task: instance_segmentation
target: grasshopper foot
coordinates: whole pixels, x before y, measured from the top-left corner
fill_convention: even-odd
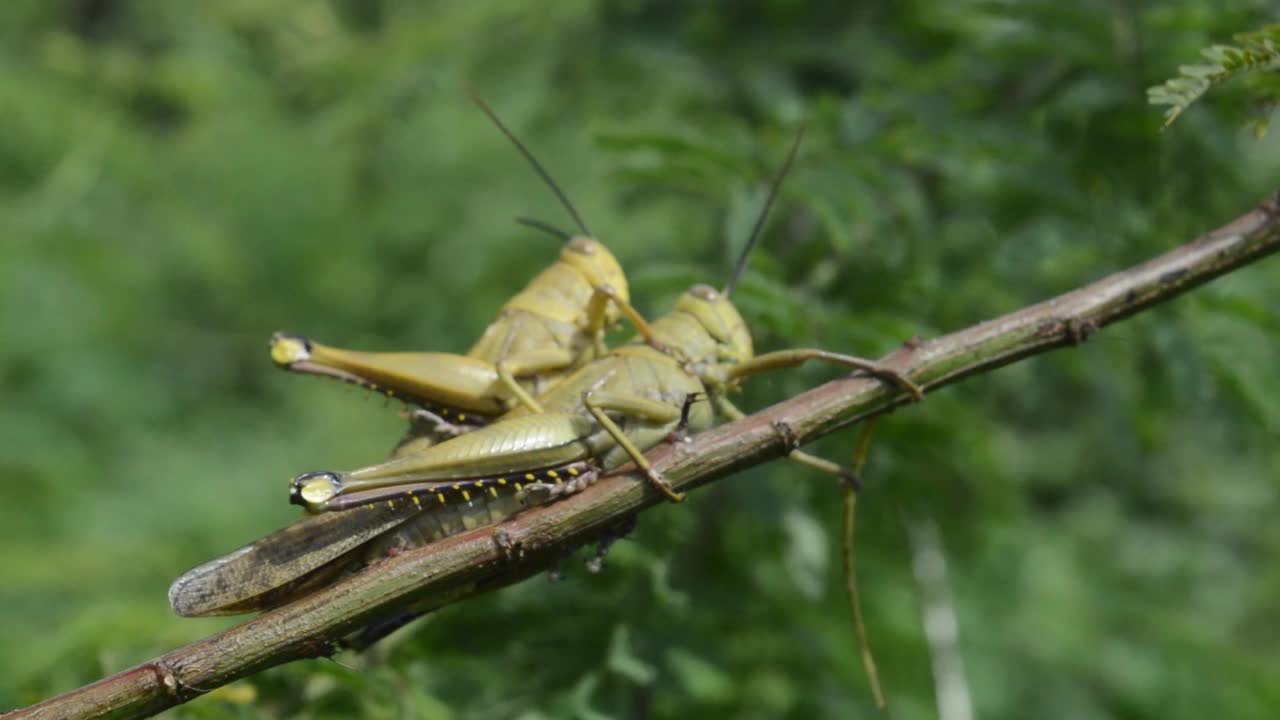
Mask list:
[[[645,476],[649,483],[653,487],[671,502],[679,503],[683,501],[685,497],[685,493],[676,491],[661,473],[652,468],[647,468],[645,472]]]
[[[503,554],[504,558],[509,562],[524,558],[524,553],[522,543],[517,542],[512,536],[510,532],[500,527],[495,529],[492,536],[496,545]]]
[[[911,395],[914,402],[918,402],[924,400],[924,392],[922,388],[904,374],[894,369],[878,365],[867,368],[867,372],[882,381],[896,386]]]

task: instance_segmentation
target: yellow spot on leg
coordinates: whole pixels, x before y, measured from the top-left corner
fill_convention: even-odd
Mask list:
[[[436,493],[436,497],[438,501],[443,506],[446,502],[445,496],[441,493]]]

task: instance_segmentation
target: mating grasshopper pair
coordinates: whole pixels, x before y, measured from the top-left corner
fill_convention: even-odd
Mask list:
[[[170,602],[181,615],[236,613],[276,605],[397,548],[431,541],[470,527],[499,522],[529,503],[580,490],[604,473],[631,461],[670,500],[682,499],[648,464],[643,453],[673,436],[710,428],[716,413],[732,420],[743,415],[726,395],[743,380],[757,373],[819,360],[874,374],[921,398],[921,390],[908,379],[860,358],[813,349],[795,349],[755,356],[748,328],[729,298],[800,142],[797,136],[733,275],[723,291],[699,284],[678,298],[672,312],[649,323],[630,307],[624,275],[600,243],[580,237],[570,240],[559,260],[509,303],[468,356],[424,353],[365,354],[324,347],[289,335],[274,338],[272,358],[292,370],[341,378],[396,397],[418,407],[426,428],[401,445],[389,461],[350,472],[318,472],[301,474],[291,483],[291,499],[317,514],[181,576],[170,590]],[[636,339],[609,352],[603,348],[602,331],[623,316],[639,331]],[[793,460],[845,477],[840,466],[796,451]],[[545,180],[551,181],[530,154],[516,142]],[[590,234],[561,195],[583,232]],[[515,139],[481,103],[503,132]]]

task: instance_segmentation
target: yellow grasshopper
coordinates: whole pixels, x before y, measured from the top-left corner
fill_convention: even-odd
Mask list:
[[[534,156],[483,101],[472,92],[470,97],[526,158],[567,210],[584,235],[569,237],[557,260],[502,306],[501,311],[466,355],[440,352],[361,352],[330,347],[296,335],[277,332],[270,341],[270,354],[276,365],[291,371],[337,378],[403,401],[416,408],[411,416],[430,425],[434,435],[451,436],[485,423],[518,404],[535,411],[539,409],[535,396],[553,385],[568,372],[605,353],[603,333],[624,314],[642,333],[647,331],[643,318],[630,306],[627,281],[615,257],[594,238],[570,202]],[[414,444],[431,444],[429,439]]]
[[[291,501],[315,512],[346,509],[401,498],[419,506],[469,502],[486,494],[496,498],[509,488],[551,496],[579,490],[604,473],[630,461],[671,501],[683,499],[647,462],[643,453],[679,431],[701,431],[712,426],[714,412],[733,420],[743,415],[726,394],[751,375],[817,360],[867,372],[895,384],[920,400],[923,391],[906,377],[861,358],[815,349],[791,349],[755,356],[750,331],[729,298],[800,143],[798,135],[774,184],[745,249],[724,291],[700,284],[679,296],[671,313],[649,323],[648,332],[574,372],[536,399],[536,407],[517,406],[489,426],[375,465],[348,472],[310,472],[296,477],[290,488]],[[846,477],[848,473],[837,465],[795,451],[791,456],[799,462]],[[703,397],[711,402],[690,404],[688,399]]]

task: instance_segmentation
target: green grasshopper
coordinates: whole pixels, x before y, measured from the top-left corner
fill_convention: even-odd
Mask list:
[[[521,494],[535,492],[549,497],[580,490],[608,471],[631,461],[658,492],[674,502],[683,499],[647,462],[643,453],[680,431],[701,431],[712,426],[714,412],[733,420],[744,415],[726,396],[744,380],[756,374],[818,360],[866,372],[897,385],[919,400],[923,391],[906,377],[861,358],[812,348],[792,349],[755,356],[750,331],[729,299],[780,185],[799,147],[798,135],[776,180],[744,251],[724,291],[698,284],[678,298],[672,312],[650,323],[649,332],[582,367],[536,399],[540,410],[518,405],[489,426],[383,463],[348,472],[315,471],[295,477],[290,489],[290,500],[315,512],[347,509],[398,498],[442,505],[484,495],[497,496],[511,487]],[[793,460],[844,477],[848,474],[837,465],[794,451]],[[705,397],[711,402],[688,404],[694,397]]]
[[[541,164],[484,102],[471,92],[471,98],[526,159],[557,196],[585,236],[568,237],[559,258],[505,305],[467,355],[440,353],[364,353],[328,347],[298,336],[276,333],[270,344],[272,359],[284,369],[344,380],[414,405],[412,427],[393,455],[413,452],[482,425],[515,403],[538,411],[534,397],[576,367],[604,353],[603,332],[625,315],[644,334],[648,325],[629,304],[626,278],[612,253],[595,240],[571,203]],[[170,588],[170,604],[181,615],[230,614],[273,606],[335,574],[342,558],[379,535],[389,533],[386,543],[418,544],[477,525],[494,523],[523,507],[523,502],[508,497],[508,501],[439,512],[410,521],[420,510],[410,505],[339,515],[310,515],[266,537],[185,573]]]

